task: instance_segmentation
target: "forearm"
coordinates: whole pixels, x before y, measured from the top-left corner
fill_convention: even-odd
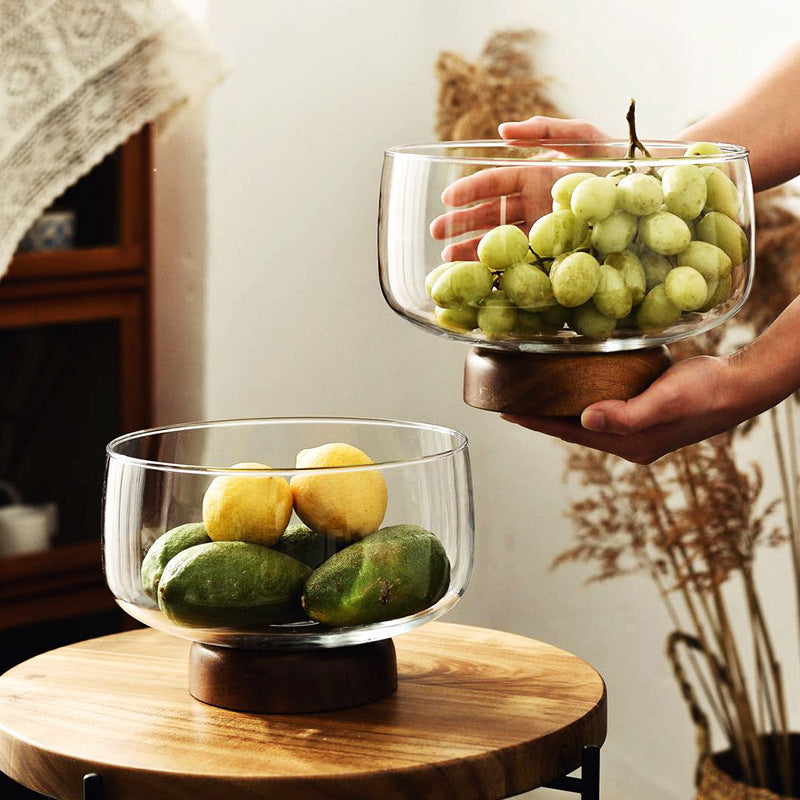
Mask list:
[[[729,357],[725,391],[728,403],[741,410],[743,419],[756,415],[780,402],[800,388],[800,296],[784,310],[771,326],[747,347]]]
[[[800,143],[797,138],[800,127],[800,42],[784,53],[759,80],[728,106],[681,131],[676,138],[689,141],[721,141],[742,145],[750,151],[750,161],[755,191],[760,191],[782,183],[800,173]]]

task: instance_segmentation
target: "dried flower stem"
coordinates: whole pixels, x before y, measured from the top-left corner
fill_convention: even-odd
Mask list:
[[[717,582],[713,579],[710,584],[711,596],[722,636],[722,649],[729,672],[729,681],[738,719],[744,738],[746,757],[742,764],[747,774],[751,769],[751,762],[761,786],[767,784],[766,763],[750,701],[740,657],[728,616],[725,602]],[[678,453],[685,479],[684,486],[695,515],[698,520],[702,519],[702,512],[698,498],[694,477],[685,450]],[[699,539],[705,559],[709,565],[713,565],[713,556],[709,550],[704,525],[698,524]]]

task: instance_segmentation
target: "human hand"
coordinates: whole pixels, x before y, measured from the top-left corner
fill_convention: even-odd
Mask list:
[[[435,239],[446,240],[473,232],[477,235],[459,242],[448,244],[442,251],[443,261],[477,260],[477,246],[481,237],[479,233],[501,224],[516,224],[527,232],[535,221],[552,210],[551,185],[569,169],[548,169],[515,166],[489,168],[457,180],[447,187],[442,196],[444,204],[455,209],[435,218],[429,230]],[[535,116],[526,121],[502,123],[498,128],[503,138],[521,146],[541,145],[546,146],[559,156],[566,157],[572,152],[570,141],[601,141],[608,138],[601,130],[582,120]]]
[[[747,392],[736,391],[740,384],[739,367],[729,358],[699,356],[679,362],[668,369],[644,392],[628,401],[606,400],[592,404],[583,411],[580,419],[561,417],[503,415],[504,419],[563,440],[611,453],[633,462],[643,464],[651,463],[667,453],[727,430],[764,409],[748,407]]]

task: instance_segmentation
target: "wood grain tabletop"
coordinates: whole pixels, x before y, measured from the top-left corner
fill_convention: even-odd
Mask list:
[[[603,680],[591,666],[570,653],[526,637],[481,628],[436,622],[396,638],[399,678],[398,692],[382,700],[348,710],[299,715],[253,714],[219,709],[192,698],[187,690],[188,642],[147,628],[95,639],[53,650],[16,666],[0,677],[0,769],[27,787],[62,800],[81,800],[82,776],[93,771],[103,775],[104,800],[354,800],[371,797],[389,800],[492,800],[520,794],[579,767],[583,744],[601,745],[606,733],[606,695]]]

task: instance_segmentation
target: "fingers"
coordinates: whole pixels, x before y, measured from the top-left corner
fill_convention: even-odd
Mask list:
[[[502,201],[494,200],[472,207],[449,212],[434,219],[430,227],[430,234],[437,239],[445,239],[457,236],[467,232],[490,228],[501,224],[501,212],[504,212],[505,218],[502,222],[509,224],[520,222],[524,220],[524,212],[520,195],[506,197],[504,210]]]
[[[445,246],[441,253],[442,262],[456,261],[460,260],[465,261],[478,261],[477,248],[482,236],[478,236]]]
[[[525,121],[500,123],[498,130],[502,138],[524,140],[555,139],[598,141],[610,138],[600,129],[581,119],[565,119],[542,116],[534,116]]]
[[[446,188],[442,195],[442,200],[446,205],[454,207],[460,206],[477,201],[509,195],[518,194],[524,183],[524,176],[525,168],[513,167],[497,167],[482,170],[471,175],[456,180]]]

